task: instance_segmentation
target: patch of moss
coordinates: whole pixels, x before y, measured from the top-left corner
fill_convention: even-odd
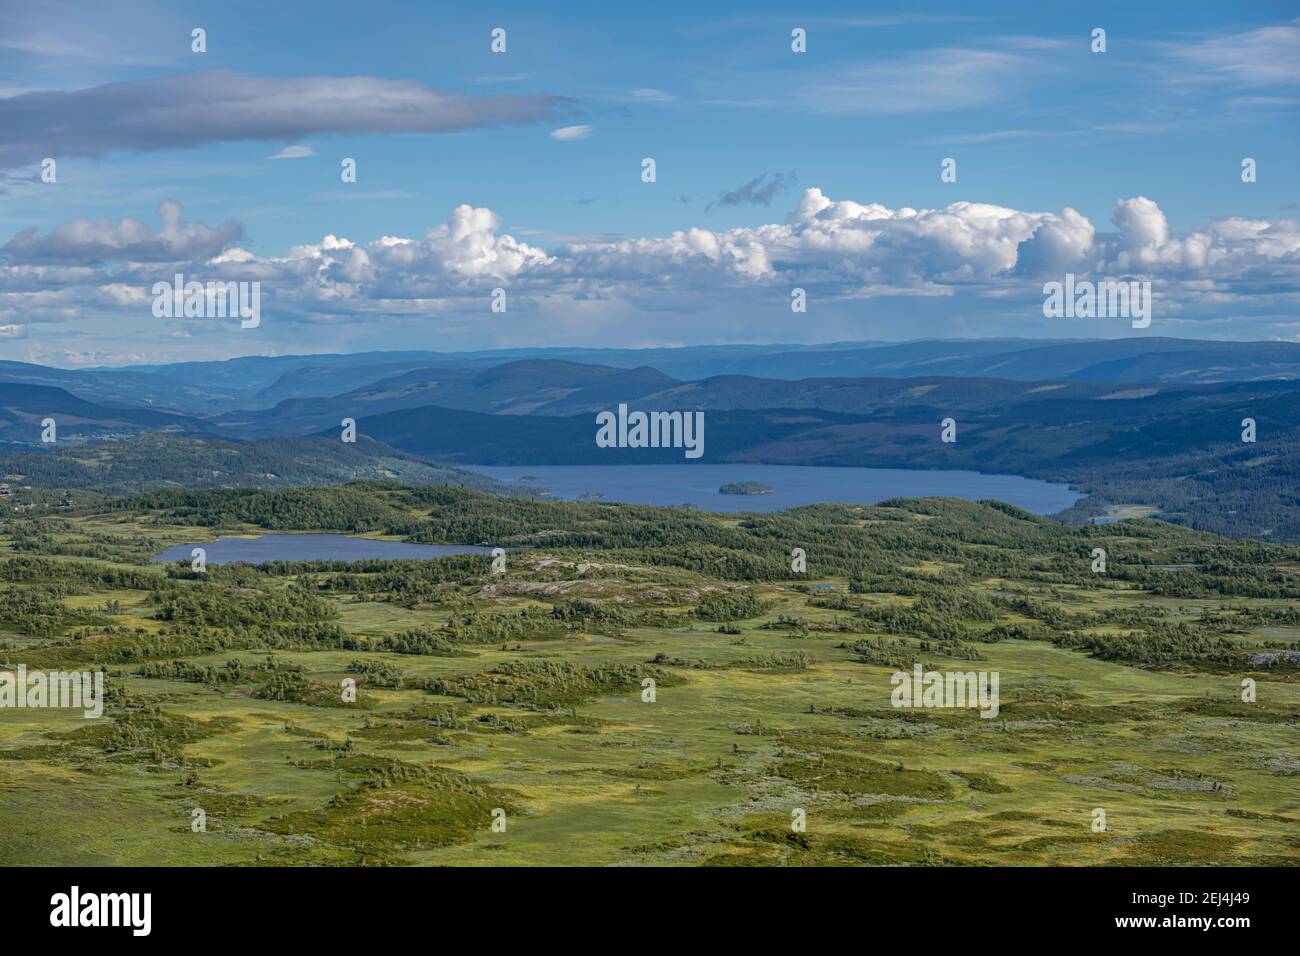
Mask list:
[[[960,778],[973,790],[985,793],[996,794],[1013,792],[1013,788],[1000,782],[990,774],[978,772],[953,772]]]
[[[449,845],[490,830],[494,808],[504,809],[508,815],[517,812],[509,799],[502,793],[445,768],[415,768],[407,766],[400,770],[374,774],[366,783],[342,792],[317,810],[295,812],[263,823],[261,828],[269,832],[306,837],[352,851],[362,863],[405,863],[404,853]]]
[[[773,769],[775,774],[794,783],[802,789],[816,791],[831,791],[848,794],[873,794],[916,797],[935,800],[950,800],[953,791],[950,784],[939,774],[927,771],[906,769],[902,764],[891,764],[845,752],[831,752],[817,755],[789,755],[779,760]]]
[[[1120,861],[1126,865],[1159,866],[1176,865],[1233,865],[1240,862],[1239,855],[1240,840],[1219,834],[1198,830],[1171,829],[1141,834],[1135,838]]]

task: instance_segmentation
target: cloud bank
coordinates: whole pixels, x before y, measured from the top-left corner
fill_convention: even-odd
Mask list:
[[[235,222],[213,227],[185,221],[179,203],[163,203],[159,229],[136,220],[69,222],[41,235],[28,229],[0,248],[0,320],[16,338],[22,326],[44,322],[65,323],[111,311],[148,314],[147,288],[178,270],[199,281],[261,281],[272,323],[385,323],[393,317],[426,321],[484,315],[492,288],[508,289],[511,313],[565,315],[598,304],[660,317],[664,323],[691,322],[691,314],[710,305],[753,319],[757,308],[779,313],[794,286],[807,289],[811,301],[850,303],[899,296],[932,298],[975,316],[997,310],[1034,328],[1041,324],[1042,282],[1072,271],[1080,276],[1149,278],[1156,282],[1161,317],[1218,318],[1226,312],[1268,311],[1293,314],[1300,299],[1300,227],[1295,220],[1219,219],[1176,237],[1157,203],[1142,195],[1117,201],[1110,224],[1099,227],[1073,208],[1044,213],[962,200],[937,209],[892,208],[876,203],[832,199],[817,188],[807,188],[784,221],[718,231],[694,227],[663,236],[572,242],[544,250],[503,232],[501,218],[491,209],[462,205],[421,237],[384,236],[365,242],[331,234],[276,256],[257,255],[242,246],[243,228]]]
[[[236,141],[293,141],[321,133],[445,133],[498,125],[524,124],[553,119],[567,99],[553,96],[485,96],[443,93],[418,82],[365,77],[252,77],[223,72],[204,72],[182,76],[166,76],[109,84],[77,91],[33,92],[0,100],[0,168],[14,168],[37,163],[44,157],[72,156],[98,158],[118,150],[151,151]]]
[[[128,218],[115,223],[105,219],[94,221],[78,219],[57,227],[46,235],[38,237],[35,227],[22,231],[0,249],[0,253],[8,256],[13,262],[73,262],[92,263],[110,260],[142,262],[171,262],[209,258],[242,239],[244,232],[242,225],[229,221],[214,228],[198,223],[185,222],[179,202],[167,200],[160,207],[161,229],[154,230],[144,222]]]

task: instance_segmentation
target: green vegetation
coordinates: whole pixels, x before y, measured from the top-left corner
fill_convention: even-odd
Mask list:
[[[134,497],[75,501],[56,514],[16,513],[0,518],[0,669],[104,669],[108,693],[102,719],[54,709],[0,709],[0,824],[0,862],[19,864],[37,843],[47,864],[923,864],[1242,865],[1296,861],[1300,621],[1300,548],[1228,540],[1148,519],[1071,528],[998,503],[926,499],[737,516],[673,509],[495,496],[464,488],[367,482],[329,488],[158,490]],[[341,532],[510,548],[503,574],[475,554],[425,561],[306,562],[212,566],[205,573],[149,560],[166,545],[266,530]],[[919,664],[926,670],[999,673],[1000,713],[991,719],[970,708],[892,708],[890,675]],[[790,570],[793,547],[807,551],[807,574]],[[1107,572],[1092,573],[1092,550],[1107,551]],[[1105,808],[1108,830],[1091,831],[1093,809]],[[206,814],[206,832],[191,829],[194,810]]]
[[[457,484],[500,491],[506,490],[478,474],[433,464],[361,435],[354,444],[320,437],[287,437],[241,442],[157,432],[86,444],[70,444],[51,451],[15,447],[0,449],[0,472],[10,482],[33,489],[5,499],[14,504],[35,504],[38,511],[66,509],[71,494],[127,494],[166,487],[205,488],[277,488],[308,484],[321,485],[367,479],[402,481],[408,484]],[[53,495],[40,490],[61,489]]]
[[[719,487],[719,493],[731,495],[759,495],[770,494],[775,492],[771,485],[755,481],[725,483]]]

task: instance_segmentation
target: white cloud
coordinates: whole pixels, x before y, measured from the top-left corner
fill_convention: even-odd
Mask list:
[[[248,77],[219,71],[177,76],[160,76],[72,91],[40,92],[0,99],[0,169],[30,165],[49,155],[99,157],[118,150],[142,151],[191,147],[214,142],[257,141],[295,141],[315,134],[335,132],[380,133],[443,133],[507,124],[524,124],[553,118],[566,98],[552,96],[474,95],[443,93],[418,82],[367,77]]]
[[[1201,81],[1226,81],[1244,86],[1286,85],[1300,83],[1300,18],[1287,23],[1219,37],[1213,37],[1182,46],[1171,47],[1173,54],[1196,68]]]
[[[812,85],[807,97],[810,106],[826,112],[839,113],[896,113],[961,109],[985,104],[1003,97],[1037,64],[1025,56],[996,50],[938,49],[836,69]]]
[[[109,283],[99,287],[99,292],[109,303],[119,306],[138,306],[151,302],[151,298],[142,287],[131,286],[123,283]]]
[[[1017,273],[1028,275],[1048,275],[1073,271],[1086,265],[1089,252],[1092,248],[1096,232],[1091,222],[1072,208],[1066,207],[1059,218],[1052,217],[1039,224],[1031,236],[1018,245],[1016,268]]]
[[[556,140],[565,141],[569,141],[585,139],[589,137],[592,131],[592,127],[588,125],[576,125],[556,129],[550,132],[550,136]]]
[[[176,268],[195,279],[262,281],[266,313],[281,323],[434,319],[484,313],[491,288],[510,289],[510,323],[544,310],[553,322],[607,321],[610,315],[653,315],[666,325],[688,323],[689,333],[713,339],[691,314],[711,310],[755,322],[756,309],[778,310],[792,286],[803,286],[820,302],[819,322],[837,321],[832,304],[904,299],[975,316],[996,309],[1028,317],[1041,312],[1041,281],[1068,271],[1081,275],[1151,277],[1166,316],[1213,318],[1262,306],[1293,314],[1300,297],[1300,226],[1293,220],[1220,219],[1176,237],[1157,203],[1141,195],[1116,202],[1109,233],[1069,206],[1056,214],[960,200],[935,210],[831,198],[810,187],[783,221],[718,231],[694,227],[657,237],[590,237],[543,249],[505,232],[492,209],[462,205],[422,237],[383,236],[366,242],[332,234],[270,257],[225,241],[237,224],[217,229],[181,222],[179,206],[164,214],[164,229],[157,233],[129,220],[115,224],[74,223],[56,228],[40,240],[24,232],[16,249],[82,260],[76,265],[0,262],[0,323],[60,322],[117,308],[130,315],[148,315],[141,291]],[[171,261],[184,248],[194,256],[188,263]]]
[[[160,204],[161,229],[156,231],[142,221],[128,218],[118,221],[77,219],[59,226],[44,236],[38,236],[35,227],[22,231],[0,249],[2,253],[17,261],[40,262],[94,262],[108,260],[128,260],[158,262],[211,257],[244,236],[242,226],[233,222],[226,222],[214,228],[198,223],[183,221],[181,204],[173,200],[167,200]]]
[[[268,158],[275,160],[305,158],[317,155],[311,146],[291,145],[283,148],[276,154]]]

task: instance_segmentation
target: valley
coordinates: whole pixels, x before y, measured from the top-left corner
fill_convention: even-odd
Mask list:
[[[1053,482],[1082,491],[1084,500],[1062,506],[1061,519],[1079,524],[1124,508],[1194,528],[1235,537],[1300,542],[1300,505],[1292,494],[1300,453],[1300,350],[1286,343],[1206,342],[1150,338],[1107,341],[986,340],[790,347],[727,346],[640,350],[510,350],[461,354],[410,352],[264,357],[112,370],[69,371],[6,362],[0,370],[0,471],[36,488],[122,494],[164,487],[275,487],[371,480],[487,486],[471,467],[698,464],[968,471]],[[688,413],[707,426],[707,445],[697,449],[600,446],[596,416],[623,404],[634,410]],[[58,422],[58,441],[41,442],[46,418]],[[355,422],[357,442],[343,442],[345,419]],[[940,423],[953,420],[955,441],[943,441]]]

